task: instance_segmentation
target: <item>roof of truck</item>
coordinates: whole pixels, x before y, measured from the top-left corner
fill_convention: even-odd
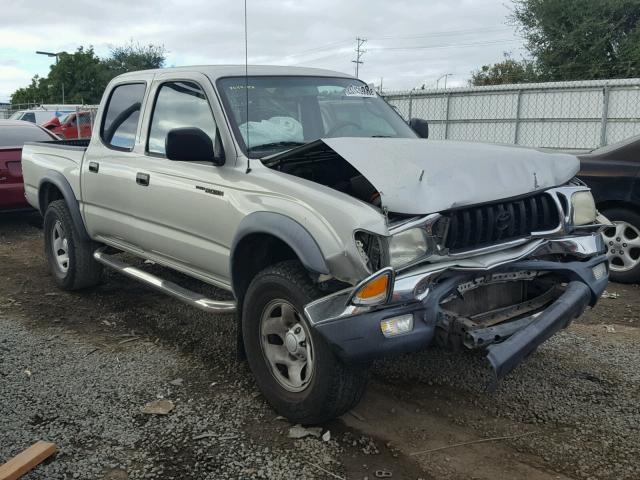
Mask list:
[[[204,74],[214,81],[221,77],[236,76],[245,76],[245,65],[195,65],[189,66],[177,67],[130,72],[120,75],[119,78],[123,78],[138,75],[142,73],[161,73],[178,72],[182,71],[187,72],[199,72]],[[263,65],[248,65],[248,72],[249,76],[272,76],[276,75],[305,76],[346,77],[354,77],[351,75],[331,70],[303,67]]]

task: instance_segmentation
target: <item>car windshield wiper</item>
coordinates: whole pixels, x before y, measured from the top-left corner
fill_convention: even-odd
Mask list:
[[[293,147],[305,145],[305,142],[287,141],[277,141],[279,142],[274,142],[263,144],[258,145],[254,145],[248,148],[248,151],[251,152],[258,150],[266,150],[274,148],[287,147]]]

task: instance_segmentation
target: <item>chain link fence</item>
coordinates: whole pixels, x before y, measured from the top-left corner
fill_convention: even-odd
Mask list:
[[[588,150],[616,142],[640,133],[640,79],[545,83],[430,90],[414,90],[406,92],[386,92],[382,95],[407,120],[414,117],[422,118],[428,121],[430,126],[430,138],[512,144],[532,147],[575,150]]]

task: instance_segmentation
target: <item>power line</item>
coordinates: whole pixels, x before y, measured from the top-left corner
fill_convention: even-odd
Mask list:
[[[461,35],[473,33],[483,33],[496,32],[508,30],[512,30],[512,27],[501,26],[503,27],[490,27],[459,30],[446,30],[434,32],[426,34],[408,35],[388,35],[373,37],[368,37],[369,39],[374,40],[401,39],[406,39],[423,38],[453,35]]]
[[[365,63],[361,59],[362,55],[367,51],[361,48],[366,42],[367,40],[363,38],[357,37],[356,40],[356,59],[351,61],[355,64],[355,77],[358,78],[359,70],[359,65]]]
[[[368,50],[407,50],[422,49],[443,48],[466,47],[470,47],[487,45],[519,42],[518,40],[512,39],[496,39],[498,40],[480,42],[466,43],[443,44],[439,45],[419,45],[415,46],[393,47],[372,47]]]
[[[316,47],[300,51],[296,53],[286,55],[286,57],[295,57],[302,56],[310,54],[318,53],[326,50],[330,50],[334,49],[340,45],[343,45],[351,42],[350,38],[345,40],[342,40],[329,43]]]

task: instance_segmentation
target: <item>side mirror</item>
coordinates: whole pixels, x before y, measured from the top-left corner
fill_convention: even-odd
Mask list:
[[[418,118],[412,118],[409,123],[410,128],[421,138],[428,138],[429,132],[428,122],[426,120]]]
[[[182,161],[210,161],[217,165],[222,165],[224,162],[224,158],[216,157],[212,140],[204,131],[198,128],[189,127],[171,129],[167,134],[165,142],[166,157],[171,160]]]

